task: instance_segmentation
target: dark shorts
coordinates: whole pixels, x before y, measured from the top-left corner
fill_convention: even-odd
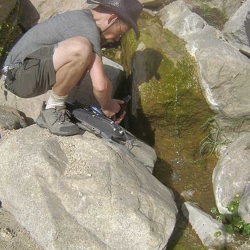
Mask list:
[[[43,47],[36,51],[26,57],[21,65],[16,68],[12,69],[8,75],[12,77],[6,77],[5,85],[6,89],[18,96],[24,98],[28,98],[37,96],[46,93],[55,84],[56,78],[56,73],[54,69],[53,62],[54,45],[52,45],[47,47]]]

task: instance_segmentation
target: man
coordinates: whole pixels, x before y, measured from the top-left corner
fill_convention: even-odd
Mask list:
[[[51,89],[51,94],[46,104],[45,110],[42,110],[36,122],[40,127],[48,128],[51,133],[59,135],[73,135],[79,132],[78,127],[70,121],[70,117],[65,106],[65,102],[70,92],[78,83],[85,74],[89,72],[92,82],[94,95],[99,103],[104,114],[110,118],[119,112],[123,100],[112,99],[111,92],[112,94],[111,84],[104,71],[101,54],[101,46],[114,42],[119,41],[122,35],[126,33],[131,28],[133,28],[138,39],[139,31],[136,23],[142,10],[142,6],[138,0],[87,0],[88,3],[98,4],[98,6],[92,9],[80,10],[72,11],[57,15],[38,24],[29,30],[18,42],[13,48],[6,59],[4,70],[6,76],[5,85],[6,89],[18,96],[24,98],[33,97],[44,93]],[[121,123],[123,116],[115,121]]]

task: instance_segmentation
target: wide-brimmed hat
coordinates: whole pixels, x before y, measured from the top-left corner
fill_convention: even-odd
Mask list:
[[[97,4],[102,6],[106,8],[107,9],[111,10],[131,27],[135,31],[137,40],[139,38],[140,34],[137,24],[137,21],[141,12],[143,8],[142,4],[137,0],[87,0],[87,3],[92,4]]]

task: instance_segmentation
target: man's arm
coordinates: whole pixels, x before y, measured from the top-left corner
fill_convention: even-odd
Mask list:
[[[120,111],[120,105],[121,104],[125,103],[121,100],[112,99],[112,86],[104,71],[104,69],[102,61],[100,56],[95,53],[94,52],[92,63],[90,64],[89,71],[93,86],[93,92],[97,100],[100,104],[101,108],[105,115],[111,118],[113,116]]]

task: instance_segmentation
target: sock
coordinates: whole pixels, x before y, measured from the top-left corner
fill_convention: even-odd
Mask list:
[[[54,93],[53,88],[51,92],[51,93],[46,105],[45,109],[48,109],[57,107],[61,107],[65,106],[65,102],[68,96],[69,95],[63,96],[59,96]]]

